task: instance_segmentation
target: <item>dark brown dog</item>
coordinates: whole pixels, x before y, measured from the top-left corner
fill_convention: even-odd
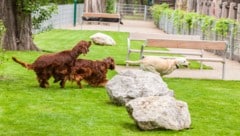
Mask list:
[[[106,58],[102,60],[103,61],[97,60],[96,61],[81,59],[77,59],[74,66],[72,67],[72,71],[70,80],[75,81],[76,81],[79,87],[82,88],[81,81],[84,80],[90,85],[95,87],[98,86],[105,86],[105,85],[107,82],[108,81],[106,76],[108,69],[112,70],[115,69],[115,63],[113,58],[109,57]]]
[[[14,57],[11,58],[17,63],[30,70],[34,70],[37,76],[37,78],[40,87],[45,88],[49,86],[49,85],[48,81],[51,76],[56,76],[56,75],[60,78],[57,80],[61,81],[60,84],[61,87],[64,88],[66,80],[67,80],[68,73],[71,73],[71,68],[75,63],[76,60],[80,54],[86,54],[89,50],[91,43],[90,41],[81,41],[74,46],[72,50],[68,50],[62,51],[57,53],[45,54],[39,57],[31,64],[26,63],[21,61]],[[65,72],[62,72],[64,68]]]

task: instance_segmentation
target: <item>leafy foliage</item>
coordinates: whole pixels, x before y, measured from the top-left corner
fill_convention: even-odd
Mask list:
[[[152,12],[154,20],[156,22],[160,21],[158,20],[164,15],[169,15],[167,16],[174,15],[172,16],[174,23],[174,24],[178,31],[179,32],[183,29],[185,29],[189,31],[193,26],[194,25],[200,25],[201,27],[201,29],[204,34],[208,32],[207,30],[213,30],[217,33],[222,35],[223,36],[227,36],[225,35],[229,32],[230,26],[231,25],[239,25],[235,20],[229,19],[223,19],[225,18],[217,19],[215,18],[210,16],[198,14],[199,13],[188,12],[181,10],[175,10],[171,9],[164,4],[156,6],[155,5],[152,9]],[[155,23],[157,26],[158,24],[158,23],[157,24]],[[164,6],[164,11],[163,9]]]
[[[0,64],[2,64],[4,59],[4,50],[2,48],[2,39],[4,34],[6,30],[6,29],[4,25],[2,20],[0,20]]]
[[[2,20],[0,20],[0,39],[1,39],[6,30]]]
[[[209,16],[203,15],[201,17],[201,31],[202,29],[203,33],[207,33],[208,31],[206,30],[210,29],[210,28],[215,20],[215,18]]]
[[[230,27],[229,29],[230,24],[234,24],[234,21],[230,19],[226,19],[223,18],[219,19],[216,21],[215,28],[213,28],[213,30],[224,36],[226,36],[229,31]]]
[[[32,20],[33,26],[35,29],[39,29],[40,28],[40,24],[44,21],[48,19],[52,16],[53,13],[56,13],[57,6],[55,4],[51,4],[51,5],[40,7],[35,11],[31,13],[33,13],[32,19],[34,20]]]
[[[17,9],[19,13],[27,14],[29,15],[33,14],[32,21],[33,28],[39,28],[41,23],[46,20],[50,18],[54,12],[56,14],[57,6],[55,2],[54,4],[52,0],[45,0],[37,1],[27,0],[21,1],[23,0],[17,0]]]
[[[153,15],[154,23],[157,25],[159,22],[159,20],[161,16],[164,11],[165,10],[169,8],[169,5],[165,3],[164,3],[160,5],[155,5],[151,7],[152,17]]]
[[[115,11],[115,4],[116,0],[107,0],[106,3],[106,12],[109,13],[114,13]]]

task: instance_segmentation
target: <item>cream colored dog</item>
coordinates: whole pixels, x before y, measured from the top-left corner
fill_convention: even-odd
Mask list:
[[[162,76],[167,75],[171,73],[181,65],[185,67],[188,67],[189,63],[186,59],[187,58],[170,58],[166,59],[155,56],[147,56],[142,59],[137,61],[126,61],[126,63],[133,64],[140,64],[140,68],[143,70],[148,71],[150,71],[154,73],[160,74],[160,76]]]

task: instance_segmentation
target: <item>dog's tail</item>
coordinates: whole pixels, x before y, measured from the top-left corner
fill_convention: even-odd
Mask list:
[[[129,64],[133,64],[136,65],[141,63],[141,60],[134,61],[126,60],[128,61],[124,61]]]
[[[17,63],[30,70],[32,69],[32,65],[25,62],[23,62],[19,60],[15,57],[12,57],[13,61],[15,61]]]

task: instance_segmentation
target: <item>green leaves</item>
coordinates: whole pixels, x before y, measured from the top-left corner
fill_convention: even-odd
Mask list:
[[[213,23],[216,19],[212,17],[204,15],[201,15],[199,19],[200,19],[201,23],[201,30],[205,33],[206,33],[208,29],[212,26]]]
[[[6,30],[5,26],[4,25],[2,20],[0,20],[0,66],[2,64],[4,59],[5,59],[4,56],[4,50],[2,48],[2,39],[4,34]]]
[[[107,0],[106,3],[106,12],[109,13],[114,13],[115,11],[115,4],[116,0]]]
[[[209,31],[207,30],[212,30],[219,34],[223,36],[226,36],[229,31],[231,25],[239,25],[235,20],[220,18],[222,19],[217,19],[217,18],[205,15],[200,14],[193,12],[188,12],[181,10],[174,10],[169,8],[166,4],[162,4],[162,5],[153,6],[152,11],[153,16],[155,24],[156,24],[163,15],[167,15],[168,17],[173,19],[173,23],[176,28],[177,28],[178,32],[181,32],[181,30],[186,29],[189,31],[195,25],[200,25],[200,28],[204,34],[208,33]]]
[[[165,3],[164,3],[160,5],[156,5],[152,6],[153,7],[149,10],[151,10],[155,25],[156,24],[158,24],[160,16],[161,16],[163,12],[167,9],[169,9],[169,5]]]
[[[51,5],[45,6],[40,7],[36,10],[32,12],[34,13],[32,17],[33,28],[38,29],[40,28],[41,21],[42,23],[43,21],[48,19],[53,15],[51,14],[56,13],[57,7],[57,5],[53,4],[49,4]]]
[[[19,13],[28,14],[32,14],[32,22],[33,28],[39,28],[42,21],[49,19],[53,13],[56,13],[57,7],[57,5],[51,2],[56,1],[54,0],[40,0],[42,1],[36,0],[17,0],[16,6]]]
[[[2,20],[0,20],[0,39],[1,39],[6,30]]]
[[[234,24],[234,21],[230,19],[226,19],[223,18],[219,19],[216,21],[215,28],[213,28],[213,30],[220,34],[224,36],[226,36],[229,31],[230,25],[230,24]]]

